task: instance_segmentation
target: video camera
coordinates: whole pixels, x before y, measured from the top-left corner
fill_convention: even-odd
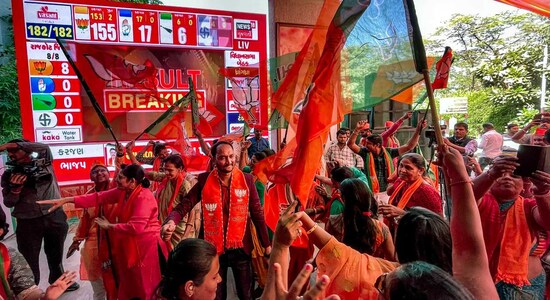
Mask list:
[[[46,168],[48,166],[52,164],[44,158],[34,158],[33,156],[32,162],[25,164],[19,164],[12,161],[7,162],[6,165],[7,171],[9,171],[13,174],[20,174],[25,175],[30,178],[39,179],[50,174]]]
[[[424,133],[426,138],[430,139],[429,140],[429,144],[428,146],[430,147],[435,144],[437,144],[436,142],[436,138],[434,126],[428,126]],[[440,125],[441,129],[442,130],[446,130],[448,126],[444,125]]]

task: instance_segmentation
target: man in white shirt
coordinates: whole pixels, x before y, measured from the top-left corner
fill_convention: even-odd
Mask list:
[[[481,141],[478,146],[478,148],[483,150],[480,155],[479,162],[482,170],[488,165],[492,163],[493,159],[497,156],[501,154],[502,150],[503,142],[503,137],[499,133],[495,131],[493,124],[489,123],[486,123],[482,125],[484,134],[481,137]]]

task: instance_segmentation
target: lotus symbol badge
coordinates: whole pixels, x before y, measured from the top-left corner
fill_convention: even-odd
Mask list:
[[[245,190],[247,189],[235,189],[235,193],[238,199],[237,200],[238,202],[242,202],[243,201],[243,197],[246,196],[247,191]]]

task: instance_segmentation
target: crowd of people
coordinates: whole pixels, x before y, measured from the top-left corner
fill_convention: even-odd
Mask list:
[[[339,128],[333,142],[327,142],[321,170],[314,180],[309,197],[299,206],[288,185],[262,176],[258,166],[276,154],[258,128],[250,139],[241,141],[221,139],[210,145],[204,142],[202,134],[194,129],[203,151],[211,160],[209,169],[199,175],[187,172],[182,155],[170,151],[164,144],[150,141],[155,158],[145,160],[143,151],[134,156],[134,142],[116,146],[108,165],[97,163],[90,168],[90,179],[94,185],[85,195],[61,198],[52,163],[53,157],[48,145],[17,139],[0,146],[0,151],[7,151],[11,163],[1,180],[4,203],[17,221],[16,235],[18,251],[0,245],[3,268],[0,299],[55,299],[64,292],[77,289],[76,273],[64,272],[62,263],[64,243],[68,227],[63,205],[70,203],[84,210],[66,257],[81,251],[80,279],[91,281],[94,299],[226,299],[228,295],[228,267],[232,270],[238,299],[245,299],[393,299],[546,299],[546,271],[550,271],[547,233],[550,227],[550,174],[541,169],[524,177],[514,174],[519,165],[514,147],[505,146],[505,141],[544,146],[550,143],[550,115],[539,115],[521,130],[516,124],[509,124],[504,135],[499,134],[491,123],[484,124],[480,141],[468,137],[468,123],[455,123],[453,135],[437,146],[436,159],[427,161],[420,150],[419,141],[427,122],[420,120],[408,140],[400,140],[395,132],[412,117],[410,112],[394,122],[387,121],[381,134],[374,133],[368,121],[359,121],[354,129]],[[39,256],[43,243],[48,262],[50,287],[44,292],[36,287],[40,281]],[[281,202],[278,223],[270,229],[264,208],[269,201]],[[0,215],[0,234],[7,231],[5,216]],[[280,199],[274,199],[270,191],[281,187]],[[112,177],[107,166],[116,167]],[[132,163],[124,165],[126,156]],[[442,198],[442,185],[447,192]]]

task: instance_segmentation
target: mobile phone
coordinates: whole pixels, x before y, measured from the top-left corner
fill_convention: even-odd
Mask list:
[[[518,159],[519,166],[514,170],[514,175],[518,175],[524,177],[528,177],[532,175],[535,171],[540,170],[545,172],[550,173],[550,146],[526,145],[524,144],[519,146],[517,155]]]

